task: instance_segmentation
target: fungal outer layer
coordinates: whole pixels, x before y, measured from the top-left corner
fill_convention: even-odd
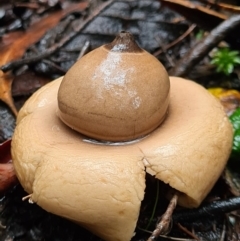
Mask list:
[[[58,117],[57,93],[62,78],[56,80],[37,91],[26,103],[19,114],[12,142],[12,156],[16,173],[20,182],[26,191],[32,195],[32,200],[46,210],[71,220],[91,231],[106,241],[129,241],[133,235],[139,213],[141,202],[144,198],[145,182],[145,170],[152,175],[180,192],[179,204],[188,208],[197,207],[209,192],[220,175],[227,161],[232,146],[232,128],[219,102],[202,87],[194,82],[174,77],[170,77],[171,86],[169,111],[166,119],[161,126],[145,138],[127,145],[101,145],[87,141],[85,137],[66,126]]]

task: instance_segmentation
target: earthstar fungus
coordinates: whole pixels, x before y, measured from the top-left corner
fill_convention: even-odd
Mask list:
[[[232,144],[232,127],[227,118],[220,103],[201,86],[189,80],[175,77],[168,78],[166,71],[156,58],[137,46],[130,33],[121,32],[113,42],[96,49],[84,56],[71,68],[67,74],[38,90],[25,104],[19,114],[12,142],[12,155],[18,179],[26,191],[31,194],[31,199],[46,210],[69,219],[86,228],[107,241],[129,241],[133,235],[145,189],[145,176],[147,172],[180,192],[178,204],[188,208],[197,207],[207,195],[220,175],[228,159]]]

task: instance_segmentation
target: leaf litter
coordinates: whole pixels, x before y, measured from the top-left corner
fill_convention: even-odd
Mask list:
[[[157,1],[148,1],[109,1],[102,4],[102,10],[95,10],[94,3],[84,2],[77,4],[78,8],[67,11],[76,3],[69,2],[65,9],[62,1],[37,1],[32,4],[19,2],[15,7],[20,13],[8,17],[7,29],[0,25],[0,30],[3,34],[0,46],[4,57],[1,61],[2,69],[2,79],[0,83],[0,98],[8,104],[12,112],[4,105],[0,103],[0,134],[1,142],[11,138],[15,121],[13,114],[17,114],[16,110],[19,109],[29,95],[52,79],[64,74],[76,60],[84,46],[88,45],[86,52],[112,40],[117,33],[123,29],[132,32],[141,46],[152,53],[158,53],[157,56],[163,63],[169,71],[177,66],[178,60],[182,58],[197,42],[194,36],[201,28],[210,31],[229,17],[222,9],[237,12],[239,7],[233,5],[221,3],[216,4],[211,1],[202,1],[196,4],[190,1],[170,1],[165,0]],[[193,220],[186,218],[187,211],[178,207],[173,215],[173,225],[168,237],[160,236],[157,240],[218,240],[234,240],[239,238],[239,215],[237,210],[239,199],[223,199],[238,195],[237,187],[225,180],[232,180],[231,174],[227,178],[223,176],[218,182],[201,207],[195,211]],[[0,240],[81,240],[101,240],[88,232],[63,219],[48,213],[36,206],[21,201],[22,196],[26,195],[20,186],[16,185],[12,188],[8,189],[0,201]],[[149,234],[142,230],[149,222],[149,217],[153,217],[148,230],[153,231],[160,215],[165,212],[168,202],[163,198],[159,198],[157,204],[153,194],[166,188],[164,184],[149,180],[154,186],[146,191],[146,196],[143,203],[134,240],[147,240]],[[238,34],[234,39],[230,35],[222,37],[231,46],[235,47],[240,40]],[[207,50],[203,55],[200,66],[206,66],[210,61]],[[213,214],[201,217],[201,212],[210,205],[210,210],[218,210]],[[32,26],[36,26],[40,29],[39,33],[31,33]],[[0,150],[7,150],[9,143],[1,144]],[[223,81],[211,82],[211,86],[220,86]],[[42,22],[46,17],[52,23],[44,26]],[[5,3],[5,9],[11,9],[11,4]],[[230,208],[225,212],[221,205]],[[215,205],[214,200],[220,200],[220,204]],[[201,83],[207,87],[210,81]],[[199,65],[194,69],[194,64],[193,68],[196,74]],[[209,10],[209,6],[218,8]],[[7,21],[0,13],[0,18]],[[232,84],[232,78],[227,82]],[[236,88],[239,88],[239,84],[235,84]],[[189,72],[187,76],[195,73]],[[1,163],[6,159],[1,158]],[[45,51],[46,55],[40,55]],[[171,7],[173,11],[165,6]],[[207,71],[212,73],[211,69]]]

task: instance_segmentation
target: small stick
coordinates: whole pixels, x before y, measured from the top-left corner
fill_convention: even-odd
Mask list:
[[[169,230],[170,224],[172,219],[172,215],[175,208],[177,204],[178,196],[176,193],[172,198],[168,206],[166,211],[163,215],[160,221],[157,225],[156,229],[152,232],[152,234],[148,239],[147,241],[151,241],[156,239],[156,238],[162,234],[166,234]]]
[[[174,46],[180,42],[185,38],[196,28],[196,24],[192,24],[184,33],[172,42],[168,44],[165,46],[164,46],[159,50],[152,54],[155,56],[155,57],[159,55],[164,52],[170,48]]]
[[[162,235],[159,236],[168,240],[183,241],[197,241],[195,239],[191,239],[181,238],[174,237]]]
[[[56,64],[52,61],[47,59],[43,59],[42,62],[52,67],[53,68],[54,68],[62,74],[64,75],[66,72],[65,70]]]
[[[4,225],[0,222],[0,229],[6,229],[6,226]]]
[[[220,239],[220,241],[224,241],[225,240],[226,232],[226,225],[224,221],[222,233]]]
[[[189,235],[189,236],[197,241],[201,241],[200,240],[195,234],[190,231],[185,227],[184,227],[179,223],[176,225],[184,232]]]
[[[86,41],[80,52],[80,53],[77,59],[79,60],[81,58],[86,54],[89,49],[90,45],[90,41]]]
[[[34,203],[32,199],[31,200],[32,194],[30,194],[22,198],[22,201],[24,201],[28,199],[28,202],[32,204]]]
[[[23,201],[27,200],[27,199],[31,198],[32,194],[30,194],[28,195],[23,197],[22,200]]]

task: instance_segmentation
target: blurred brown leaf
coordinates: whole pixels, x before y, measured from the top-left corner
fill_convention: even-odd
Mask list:
[[[222,104],[227,115],[230,116],[240,105],[240,92],[236,90],[231,89],[229,90],[221,88],[208,88],[209,92],[211,93],[220,100],[221,104]]]
[[[18,75],[14,80],[12,86],[12,96],[15,97],[20,96],[24,96],[24,95],[28,96],[33,93],[44,85],[50,82],[52,80],[48,77],[46,77],[42,75],[38,75],[32,71],[28,70],[22,74]]]
[[[11,155],[10,148],[11,150],[11,140],[8,140],[0,144],[0,163],[3,164],[10,162],[12,160]]]
[[[88,2],[80,2],[82,3],[71,4],[68,8],[61,10],[55,12],[48,16],[41,19],[37,22],[31,25],[24,33],[17,35],[20,37],[18,38],[13,38],[14,33],[9,34],[12,36],[8,36],[3,37],[4,41],[5,41],[2,45],[0,52],[1,59],[0,60],[0,66],[1,66],[11,61],[21,58],[24,54],[28,47],[35,43],[50,29],[57,25],[60,20],[65,16],[75,11],[82,11],[88,6]],[[8,105],[15,115],[17,115],[17,111],[14,105],[13,100],[11,94],[11,89],[13,78],[11,72],[4,72],[0,70],[0,99]]]
[[[5,191],[11,186],[17,182],[17,180],[12,162],[11,153],[10,148],[11,150],[11,140],[8,140],[1,144],[0,145],[0,193],[4,192]]]

